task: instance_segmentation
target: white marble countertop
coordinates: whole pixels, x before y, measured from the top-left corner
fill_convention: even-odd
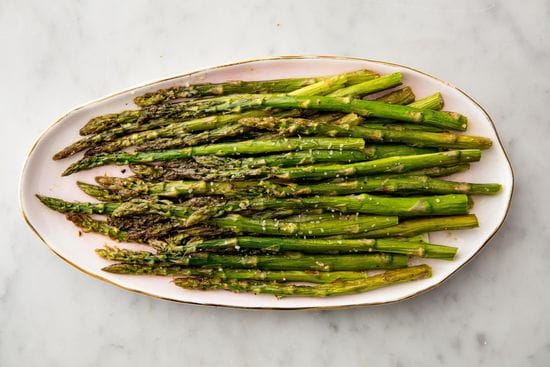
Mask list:
[[[0,1],[0,67],[2,119],[0,219],[3,233],[0,261],[0,366],[138,366],[180,364],[192,366],[308,366],[359,365],[402,366],[435,365],[550,366],[550,271],[548,211],[549,158],[545,152],[550,136],[547,112],[550,96],[550,2],[541,0],[528,2],[464,1],[236,1],[24,1]],[[34,138],[55,119],[74,106],[136,84],[208,66],[250,58],[292,54],[347,55],[391,61],[415,67],[456,84],[483,104],[494,118],[515,169],[517,185],[514,202],[506,224],[486,249],[457,275],[435,290],[406,302],[371,308],[307,312],[248,311],[183,305],[129,293],[88,277],[54,256],[24,224],[18,206],[18,175]]]

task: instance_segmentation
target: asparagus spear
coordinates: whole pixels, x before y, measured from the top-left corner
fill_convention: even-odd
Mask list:
[[[324,179],[336,177],[345,177],[363,175],[373,175],[391,173],[400,173],[428,168],[453,165],[460,163],[479,161],[482,153],[478,150],[473,149],[471,150],[459,150],[417,155],[392,157],[369,161],[346,164],[318,165],[303,167],[282,168],[272,171],[271,175],[278,178],[290,180],[297,179]],[[258,171],[251,174],[258,174]]]
[[[287,95],[298,96],[325,95],[333,91],[344,87],[348,81],[348,74],[340,74],[319,81],[310,85],[294,90],[288,93]]]
[[[197,290],[207,290],[222,289],[234,292],[249,292],[257,294],[265,293],[274,295],[278,297],[293,296],[299,296],[320,297],[341,295],[365,292],[379,288],[397,284],[431,277],[432,271],[428,265],[419,265],[402,269],[392,270],[363,279],[344,281],[336,281],[332,283],[311,286],[297,285],[275,282],[268,282],[264,281],[225,279],[214,277],[194,277],[178,278],[173,281],[178,286],[186,289]]]
[[[449,194],[453,193],[491,195],[498,193],[501,186],[497,184],[476,184],[441,180],[423,176],[376,178],[365,177],[355,180],[339,180],[313,184],[277,183],[266,181],[219,182],[197,181],[174,181],[151,183],[134,178],[123,178],[100,176],[95,179],[104,187],[77,182],[78,186],[86,193],[95,198],[105,201],[120,201],[124,199],[146,195],[174,198],[179,197],[190,197],[200,195],[222,195],[228,197],[244,197],[262,194],[281,198],[312,195],[326,195],[331,196],[373,192],[406,194],[421,193]]]
[[[480,150],[459,150],[453,151],[405,156],[396,156],[369,161],[346,164],[316,165],[284,168],[279,167],[239,168],[230,168],[225,170],[215,169],[205,169],[199,164],[189,166],[185,163],[180,167],[180,162],[174,166],[131,165],[132,170],[137,176],[150,180],[155,180],[161,178],[175,180],[183,178],[202,179],[211,181],[218,180],[233,180],[254,177],[269,177],[287,180],[297,180],[301,179],[318,180],[333,178],[370,175],[377,176],[390,174],[396,174],[408,176],[413,175],[442,176],[466,170],[469,166],[462,163],[477,161],[481,158]]]
[[[248,280],[269,281],[292,282],[304,282],[322,284],[337,281],[344,281],[363,279],[368,277],[367,272],[353,271],[324,272],[307,270],[305,271],[296,270],[284,271],[265,271],[253,269],[224,269],[220,270],[197,268],[191,268],[183,266],[171,265],[167,266],[157,265],[152,265],[130,264],[118,263],[120,264],[113,264],[103,268],[102,270],[116,274],[139,275],[182,276],[191,277],[211,277],[229,280]]]
[[[271,153],[300,150],[318,149],[325,150],[336,149],[345,150],[360,150],[364,148],[364,139],[348,138],[343,139],[337,138],[287,138],[289,139],[268,140],[251,140],[232,143],[224,143],[190,147],[186,148],[157,152],[148,152],[128,153],[124,152],[108,153],[82,159],[72,164],[62,175],[66,176],[79,171],[95,167],[109,164],[122,165],[132,163],[142,163],[158,161],[173,160],[189,158],[194,156],[209,155],[230,155]]]
[[[172,123],[168,125],[155,130],[142,131],[131,134],[91,149],[87,153],[88,156],[100,153],[117,151],[127,147],[136,145],[140,151],[155,150],[162,150],[195,145],[202,143],[211,143],[223,138],[231,137],[243,134],[253,129],[253,126],[238,125],[238,121],[243,118],[267,116],[266,111],[249,111],[244,113],[218,116],[217,115],[193,120]],[[275,116],[284,117],[290,117],[298,115],[299,111],[293,110],[275,114]],[[313,120],[321,122],[327,120],[326,116],[321,116]],[[191,132],[198,132],[192,135]]]
[[[283,197],[309,195],[326,195],[330,196],[373,192],[384,193],[398,193],[402,194],[419,193],[446,194],[469,194],[492,195],[498,193],[501,187],[499,184],[480,184],[450,181],[435,179],[425,176],[394,177],[390,176],[385,178],[367,177],[360,178],[356,180],[339,180],[307,185],[290,183],[282,185],[270,184],[264,183],[267,189],[268,194],[278,197]],[[158,194],[160,197],[165,195]]]
[[[259,181],[221,182],[195,181],[173,181],[153,183],[149,183],[136,178],[122,178],[114,177],[100,176],[95,178],[102,186],[93,185],[78,181],[77,184],[82,191],[95,198],[104,201],[122,201],[143,195],[148,196],[155,196],[172,198],[183,197],[205,196],[220,195],[230,197],[243,197],[266,192],[263,188],[263,183]]]
[[[310,85],[322,81],[332,76],[324,76],[322,77],[316,77],[259,81],[232,81],[216,84],[209,83],[175,87],[167,89],[163,89],[136,97],[133,101],[139,106],[147,106],[166,102],[170,100],[182,98],[191,98],[218,95],[223,95],[239,93],[287,93]],[[368,70],[359,70],[347,74],[347,82],[350,84],[360,83],[378,77],[378,74]]]
[[[411,88],[409,86],[393,91],[376,98],[377,101],[393,104],[405,105],[411,103],[415,101],[415,96]]]
[[[411,107],[423,110],[423,109],[430,110],[439,110],[443,108],[444,102],[441,93],[438,92],[429,96],[410,103],[408,106]]]
[[[108,143],[106,150],[116,147],[120,149],[128,146],[140,144],[149,140],[161,137],[179,135],[194,132],[201,132],[220,128],[246,117],[260,117],[269,115],[268,111],[256,110],[243,113],[223,115],[216,115],[185,121],[163,118],[148,121],[144,123],[133,122],[129,122],[105,131],[100,132],[96,134],[87,136],[66,147],[54,155],[53,159],[58,160],[75,154],[85,149],[96,146],[102,143]],[[299,115],[299,111],[295,110],[276,114],[274,115],[290,117]]]
[[[209,156],[199,157],[193,157],[194,161],[203,167],[233,169],[245,167],[254,168],[269,166],[282,167],[297,166],[320,163],[339,162],[348,163],[360,161],[372,160],[396,156],[401,156],[423,154],[437,152],[432,148],[417,148],[404,145],[387,145],[370,145],[361,150],[315,150],[291,152],[264,156],[256,156],[239,159],[224,157]]]
[[[83,135],[100,132],[118,125],[123,122],[134,121],[140,122],[151,117],[151,111],[145,110],[131,110],[97,117],[89,121],[79,132]],[[311,84],[322,82],[328,79],[340,78],[351,84],[362,82],[376,77],[378,75],[366,70],[360,70],[358,71],[335,76],[326,77],[315,80],[307,78],[309,82],[305,84],[300,84],[301,95],[307,95],[308,91],[303,89]],[[207,94],[216,95],[232,94],[239,90],[246,93],[248,88],[253,85],[248,82],[230,82],[220,86],[221,85],[207,87],[204,91],[209,90]],[[197,117],[206,114],[195,108],[190,108],[192,110],[185,112],[180,111],[178,115],[181,118]],[[324,85],[320,88],[312,88],[309,92],[314,92],[317,90],[322,91],[327,88]],[[163,117],[164,112],[154,114],[158,117]],[[173,90],[168,90],[168,94],[161,92],[165,96],[170,95]],[[161,109],[168,111],[175,109],[171,107]],[[193,102],[188,102],[184,105],[197,105]],[[231,90],[230,86],[234,86],[233,93],[227,93]],[[155,101],[160,103],[161,100],[152,96]],[[298,85],[292,83],[287,87],[293,87]],[[181,96],[177,97],[177,93],[171,97],[182,98]],[[197,85],[191,88],[196,90]],[[216,90],[220,93],[211,93]],[[251,82],[256,84],[263,82]],[[287,88],[284,92],[290,92]],[[153,104],[150,108],[155,108]]]
[[[336,134],[331,136],[346,136],[363,138],[367,141],[375,142],[396,143],[403,143],[419,147],[433,147],[449,149],[487,149],[491,147],[492,143],[491,139],[483,137],[464,135],[460,135],[443,132],[416,131],[391,129],[377,129],[367,125],[348,128],[346,132],[344,128],[340,128]]]
[[[101,153],[117,151],[129,146],[138,145],[140,151],[153,150],[161,150],[196,145],[202,143],[211,143],[224,138],[242,135],[248,131],[253,130],[254,126],[246,125],[239,125],[238,121],[243,118],[259,117],[268,115],[266,111],[249,111],[244,113],[218,116],[218,115],[180,122],[164,123],[172,120],[166,119],[153,120],[144,124],[135,123],[137,132],[113,140],[102,145],[97,145],[85,153],[89,156]],[[53,157],[63,157],[77,152],[89,146],[80,144],[81,142],[94,139],[95,145],[103,141],[100,134],[84,138]],[[299,110],[282,111],[274,115],[283,118],[299,115]],[[323,116],[312,117],[315,122],[320,123],[332,120],[332,116]],[[161,126],[161,128],[152,130],[140,128],[155,122],[155,127]],[[132,128],[127,128],[125,132],[132,132]],[[190,132],[199,132],[194,135]]]
[[[194,164],[193,167],[189,167],[189,161],[185,160],[183,161],[161,162],[160,164],[150,165],[140,164],[142,165],[131,165],[130,167],[135,175],[140,178],[148,181],[165,180],[178,180],[185,179],[210,180],[227,179],[228,175],[220,175],[208,168],[204,168],[199,164]],[[468,163],[446,166],[439,166],[427,168],[401,173],[380,174],[371,177],[376,178],[399,177],[418,176],[441,177],[468,170],[470,168]],[[421,148],[416,148],[410,147],[410,149],[423,149]],[[397,154],[401,156],[406,154]]]
[[[175,181],[155,183],[149,183],[135,179],[99,178],[102,182],[106,183],[110,181],[109,190],[93,185],[78,182],[79,187],[85,192],[104,201],[113,201],[120,200],[120,197],[130,198],[142,195],[153,195],[163,197],[187,197],[199,195],[223,195],[229,197],[245,197],[249,194],[262,194],[281,198],[312,195],[325,195],[332,196],[374,192],[407,194],[416,193],[486,195],[494,195],[500,191],[501,185],[497,184],[479,184],[449,181],[434,179],[427,176],[412,176],[408,177],[401,177],[375,178],[365,177],[357,180],[337,181],[315,184],[275,183],[268,181],[222,182],[224,183],[201,181]]]
[[[72,213],[95,214],[110,214],[121,205],[117,202],[97,203],[77,202],[69,202],[59,199],[36,194],[36,196],[43,204],[56,211],[62,213]]]
[[[137,185],[135,191],[127,190],[123,188],[119,189],[111,189],[105,188],[101,186],[85,183],[86,182],[77,181],[77,185],[83,192],[92,197],[98,200],[105,202],[120,202],[126,199],[138,196],[142,193],[137,191]]]
[[[378,229],[368,232],[368,238],[394,237],[396,236],[405,237],[415,236],[420,234],[438,231],[475,228],[479,226],[477,219],[475,215],[461,215],[457,216],[448,216],[406,220],[394,226],[382,229]]]
[[[347,163],[371,160],[375,160],[390,157],[424,154],[436,152],[430,148],[424,148],[410,147],[405,145],[385,144],[383,145],[377,144],[365,146],[365,149],[352,151],[340,150],[312,150],[305,152],[292,152],[274,155],[244,158],[240,162],[236,162],[230,158],[222,158],[221,163],[226,167],[245,167],[256,168],[266,166],[287,167],[321,163],[340,162]],[[210,158],[205,158],[200,161],[204,162]]]
[[[113,211],[112,216],[123,216],[153,213],[171,217],[188,217],[187,222],[203,220],[226,213],[239,212],[246,210],[260,211],[278,209],[315,209],[319,208],[347,213],[358,213],[380,215],[416,216],[466,214],[471,206],[471,202],[468,196],[460,194],[455,194],[419,197],[385,197],[366,194],[344,196],[320,196],[300,198],[284,199],[264,197],[258,197],[247,200],[236,200],[224,202],[222,199],[204,198],[199,202],[193,199],[185,203],[177,204],[145,199],[135,199],[121,204]]]
[[[218,139],[235,135],[231,132],[239,131],[239,126],[235,124],[230,128],[228,134],[228,126],[221,126],[214,130],[193,135],[182,134],[177,126],[168,126],[165,128],[149,132],[138,133],[131,136],[121,138],[106,145],[91,153],[116,151],[128,146],[137,145],[136,151],[164,150],[185,147],[183,146],[195,145],[201,140],[205,142],[213,142]],[[324,115],[312,116],[310,118],[320,123],[337,120],[340,116],[333,114],[322,114]],[[299,115],[299,110],[275,113],[275,116],[282,117],[290,117]],[[243,133],[255,131],[255,127],[250,125],[245,126],[241,125],[240,131]],[[242,118],[247,118],[246,113],[242,113]],[[290,132],[286,135],[295,135]],[[264,133],[262,140],[266,138]],[[247,111],[249,113],[256,111]]]
[[[372,120],[368,120],[361,126],[365,128],[374,129],[390,130],[407,131],[415,131],[438,132],[445,132],[444,130],[430,126],[424,125],[415,124],[407,123],[400,123],[395,121],[389,120],[377,119],[379,120],[374,119]]]
[[[96,134],[101,132],[126,123],[131,123],[137,121],[141,114],[140,110],[128,110],[123,112],[104,115],[93,118],[83,126],[80,130],[80,135]]]
[[[62,213],[102,214],[122,217],[140,214],[155,214],[170,218],[181,218],[182,227],[188,226],[195,223],[186,224],[194,215],[198,216],[202,213],[200,209],[189,204],[184,206],[182,205],[177,205],[167,202],[159,202],[135,199],[128,202],[113,202],[101,203],[79,202],[68,202],[57,198],[35,195],[43,204],[56,211]],[[213,215],[209,210],[209,215]]]
[[[425,124],[448,129],[459,130],[466,130],[467,124],[466,117],[454,112],[445,112],[430,110],[421,110],[417,108],[392,104],[376,101],[360,100],[347,97],[307,96],[295,96],[271,94],[260,94],[256,95],[242,94],[205,100],[198,104],[191,105],[184,103],[167,106],[161,105],[147,112],[149,119],[158,116],[186,114],[199,109],[204,113],[210,114],[222,112],[267,108],[291,109],[296,108],[325,111],[352,112],[362,116],[378,117]]]
[[[392,253],[430,258],[453,260],[457,251],[457,247],[430,244],[420,241],[411,242],[392,239],[309,239],[283,238],[277,237],[236,237],[232,238],[224,238],[204,241],[200,240],[189,243],[180,249],[186,254],[202,251],[209,251],[251,249],[275,253],[289,251],[296,251],[304,253],[348,253],[377,252]]]
[[[98,233],[118,241],[128,241],[128,235],[126,231],[120,230],[119,228],[110,225],[103,221],[99,221],[93,219],[87,215],[79,213],[70,213],[66,215],[66,218],[83,230],[83,232],[90,233]]]
[[[416,216],[465,214],[469,210],[471,203],[467,195],[455,194],[417,197],[387,197],[364,194],[344,196],[320,196],[288,199],[268,198],[260,197],[245,201],[228,202],[222,205],[225,211],[237,211],[242,208],[257,210],[263,210],[283,208],[306,208],[313,209],[320,208],[348,213],[359,213],[381,215]]]
[[[244,118],[239,121],[241,125],[274,131],[284,135],[295,133],[299,134],[312,135],[316,134],[326,136],[346,136],[350,137],[363,138],[367,141],[376,142],[403,143],[420,147],[431,147],[453,149],[486,149],[491,147],[492,143],[491,139],[483,137],[462,135],[440,132],[414,131],[406,129],[399,130],[395,129],[377,129],[373,128],[368,125],[360,126],[347,126],[343,125],[319,123],[318,121],[302,118],[280,118],[272,117],[254,118]]]
[[[184,241],[189,240],[207,239],[231,235],[231,233],[211,226],[202,225],[186,228],[183,232],[179,223],[173,221],[153,223],[153,221],[146,221],[150,218],[146,217],[136,221],[142,225],[136,225],[133,223],[138,218],[109,218],[109,221],[96,220],[87,215],[78,213],[69,213],[66,217],[86,233],[97,233],[108,237],[114,240],[124,242],[131,241],[150,245],[159,251],[170,251]],[[116,225],[109,224],[114,221]],[[143,222],[148,224],[143,226]]]
[[[444,129],[422,124],[406,123],[397,123],[393,120],[383,119],[371,119],[373,118],[364,120],[364,127],[379,129],[406,130],[411,130],[435,132],[441,132],[446,130]],[[436,93],[434,94],[416,101],[408,101],[404,103],[398,103],[403,104],[409,103],[408,106],[420,109],[425,109],[438,110],[442,109],[444,102],[440,93]]]
[[[321,221],[321,223],[299,223],[282,220],[259,219],[246,217],[236,214],[232,214],[224,217],[212,219],[210,222],[220,228],[230,230],[235,233],[248,233],[265,235],[286,236],[325,236],[345,234],[357,234],[364,233],[377,228],[383,228],[396,225],[398,221],[397,217],[365,216],[360,216],[348,221],[342,221],[338,219]]]
[[[121,203],[116,202],[102,203],[67,202],[60,199],[36,195],[42,202],[52,209],[61,213],[108,214],[118,217],[142,214],[155,214],[171,218],[180,218],[182,226],[191,226],[208,219],[231,211],[259,210],[263,207],[298,209],[303,210],[296,201],[290,202],[286,205],[270,199],[257,199],[247,202],[209,203],[205,201],[198,201],[194,207],[193,203],[177,204],[147,200],[140,200],[136,199]],[[318,225],[314,223],[285,223],[284,221],[246,218],[239,215],[229,215],[222,218],[211,219],[210,223],[219,227],[239,232],[253,230],[253,233],[293,235],[327,235],[351,233],[358,233],[377,228],[398,224],[397,216],[361,216],[352,221],[341,223],[337,220],[330,220]],[[445,198],[437,205],[436,210],[458,211],[451,205],[460,206],[463,198]],[[336,207],[342,212],[351,210],[355,213],[361,210],[372,210],[366,206],[362,207],[356,204],[349,203],[354,197],[342,197],[342,201],[347,207]],[[423,210],[414,207],[406,209],[396,209],[395,212],[404,211],[410,213],[414,211],[419,213]],[[315,206],[322,202],[323,198],[313,198],[309,200],[317,199],[317,202],[308,202],[308,206]],[[415,201],[421,203],[424,201],[437,200],[421,198]],[[377,198],[383,201],[385,206],[389,198]],[[391,210],[375,209],[386,212]]]
[[[87,151],[85,156],[92,156],[103,153],[108,153],[122,150],[123,148],[144,143],[156,138],[159,134],[165,136],[180,136],[173,140],[177,140],[177,146],[178,148],[203,144],[207,144],[216,142],[221,139],[243,135],[248,131],[252,130],[252,126],[246,126],[236,123],[228,125],[194,134],[189,134],[184,131],[177,130],[177,128],[169,131],[165,128],[133,134],[103,145],[97,146]],[[149,150],[159,150],[159,147],[153,147]]]
[[[109,130],[106,130],[96,134],[87,136],[77,141],[57,152],[53,157],[54,160],[59,160],[68,157],[88,148],[92,147],[104,142],[108,142],[116,139],[121,136],[131,132],[138,132],[151,130],[164,125],[169,124],[174,121],[170,119],[156,119],[140,124],[134,122],[124,123]]]
[[[402,74],[399,72],[388,75],[386,75],[367,81],[349,86],[345,88],[341,88],[327,95],[329,96],[334,97],[355,97],[364,95],[376,92],[396,86],[401,84],[402,80]]]
[[[274,155],[253,157],[241,159],[226,158],[212,156],[194,157],[190,159],[160,162],[152,165],[143,164],[130,166],[133,172],[139,177],[149,180],[154,180],[162,178],[166,180],[175,180],[184,178],[201,180],[228,179],[236,179],[240,177],[246,177],[246,174],[257,175],[265,172],[252,170],[252,172],[247,172],[251,169],[267,166],[287,166],[329,162],[353,162],[367,160],[394,154],[420,154],[427,151],[420,151],[421,148],[391,147],[393,146],[375,147],[371,146],[362,151],[330,151],[312,150],[305,152],[292,152]]]
[[[394,178],[403,177],[417,176],[440,177],[446,176],[466,171],[471,167],[468,163],[462,163],[454,165],[446,166],[439,166],[428,168],[413,170],[407,172],[401,173],[394,173],[371,176],[373,178],[377,178],[377,179],[390,177]]]
[[[166,265],[171,264],[185,266],[209,268],[238,268],[268,270],[288,270],[339,271],[361,271],[377,269],[389,269],[406,267],[408,263],[408,257],[404,255],[384,254],[380,253],[374,254],[342,255],[306,255],[298,253],[293,253],[277,255],[223,255],[205,252],[186,255],[175,255],[170,253],[162,254],[156,254],[146,251],[136,251],[105,246],[104,248],[95,250],[97,254],[105,259],[135,264],[151,265],[155,264]]]

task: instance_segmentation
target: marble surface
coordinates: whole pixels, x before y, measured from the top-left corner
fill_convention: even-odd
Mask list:
[[[1,149],[0,215],[3,234],[0,261],[0,366],[46,366],[165,365],[177,362],[191,366],[362,365],[400,366],[425,365],[549,366],[550,362],[550,296],[547,291],[550,280],[550,235],[546,210],[550,205],[548,188],[550,163],[543,150],[548,144],[550,125],[545,117],[550,96],[550,2],[541,0],[528,2],[464,1],[260,1],[54,1],[0,1],[0,76],[1,126],[5,136]],[[18,210],[18,175],[32,141],[49,123],[74,106],[126,87],[199,68],[249,58],[290,54],[325,54],[355,56],[392,61],[416,67],[458,85],[484,105],[493,117],[515,168],[517,188],[509,219],[488,247],[461,272],[440,287],[420,297],[394,305],[344,310],[305,312],[248,311],[182,305],[132,294],[85,276],[54,256],[25,225]]]

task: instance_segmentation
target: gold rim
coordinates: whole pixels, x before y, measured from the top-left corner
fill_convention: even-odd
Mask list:
[[[132,87],[86,103],[71,110],[48,126],[39,136],[31,147],[27,155],[20,179],[20,190],[19,200],[21,213],[26,223],[44,244],[55,254],[70,265],[89,276],[128,291],[158,299],[186,304],[239,309],[260,310],[295,311],[342,309],[358,307],[368,307],[402,302],[437,288],[453,276],[480,253],[483,248],[493,239],[502,226],[508,216],[514,194],[515,176],[512,165],[493,121],[489,114],[480,104],[461,89],[446,81],[432,75],[408,66],[384,61],[355,57],[331,56],[309,56],[284,56],[250,59],[197,70],[184,74],[158,80]],[[295,60],[297,59],[311,59],[350,60],[363,61],[404,68],[426,76],[438,81],[458,91],[480,108],[490,122],[497,138],[499,145],[503,152],[511,172],[512,178],[511,190],[505,214],[502,220],[489,237],[471,257],[438,283],[412,294],[399,299],[385,302],[350,304],[351,305],[280,308],[274,307],[252,307],[225,305],[185,301],[156,295],[136,289],[123,286],[99,275],[89,272],[61,255],[44,239],[31,223],[27,216],[23,207],[21,182],[30,156],[45,134],[68,115],[92,104],[97,103],[121,94],[126,93],[137,88],[150,86],[150,85],[184,77],[188,77],[198,73],[211,71],[233,66],[256,62],[280,60]]]

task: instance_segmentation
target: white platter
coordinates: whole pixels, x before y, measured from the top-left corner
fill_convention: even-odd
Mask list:
[[[424,73],[401,65],[364,59],[333,57],[282,57],[277,58],[247,61],[206,69],[133,88],[86,104],[71,111],[51,125],[38,139],[32,148],[23,169],[20,185],[21,207],[25,220],[50,249],[74,267],[94,277],[128,290],[164,299],[187,303],[245,308],[289,309],[332,308],[389,303],[406,299],[436,287],[461,268],[485,246],[502,224],[508,212],[514,185],[512,168],[499,139],[494,124],[482,107],[458,88]],[[112,241],[95,234],[78,235],[78,230],[60,214],[51,211],[35,198],[36,193],[72,200],[90,201],[74,184],[78,180],[93,182],[93,176],[105,174],[121,175],[121,167],[102,167],[65,177],[59,175],[68,165],[81,157],[81,155],[59,161],[52,161],[51,156],[61,148],[78,139],[78,129],[93,116],[134,108],[133,96],[160,89],[188,83],[219,82],[230,80],[256,80],[333,74],[365,68],[384,74],[400,71],[404,76],[404,84],[411,86],[418,99],[440,90],[445,100],[445,109],[462,113],[469,118],[468,134],[490,137],[494,142],[493,148],[483,152],[481,162],[473,164],[469,171],[455,175],[453,179],[475,182],[497,182],[503,184],[503,191],[497,196],[475,198],[475,205],[471,212],[478,216],[480,227],[472,230],[433,233],[430,237],[431,242],[458,246],[460,250],[456,261],[413,260],[417,263],[429,263],[433,268],[433,278],[381,289],[361,294],[320,299],[301,297],[278,299],[269,295],[236,294],[224,291],[187,291],[173,285],[170,278],[149,276],[123,276],[104,272],[100,269],[109,263],[96,255],[94,249]],[[139,245],[123,244],[127,247],[140,249]]]

